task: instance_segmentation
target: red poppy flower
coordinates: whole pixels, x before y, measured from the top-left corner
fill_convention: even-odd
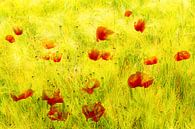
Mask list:
[[[32,96],[33,94],[33,90],[31,89],[26,90],[24,93],[23,93],[18,96],[11,94],[11,99],[12,97],[13,101],[18,101],[24,99],[25,99]]]
[[[146,74],[142,73],[142,77],[141,86],[145,88],[149,87],[151,84],[152,86],[152,84],[154,80],[154,79]]]
[[[150,65],[157,64],[158,60],[156,56],[153,56],[153,57],[145,59],[144,62],[145,65]]]
[[[65,121],[67,118],[69,114],[68,112],[63,112],[58,110],[60,109],[57,109],[57,107],[52,106],[51,105],[50,110],[47,115],[49,118],[49,119],[54,120],[61,121]]]
[[[109,37],[108,36],[114,33],[113,31],[106,28],[102,26],[99,26],[96,31],[96,39],[97,41],[101,40],[105,40]]]
[[[99,87],[100,86],[100,82],[98,80],[94,79],[91,80],[90,79],[86,85],[88,86],[85,88],[83,88],[81,89],[89,94],[92,94],[94,91],[94,89]],[[91,82],[93,86],[90,86],[90,84]]]
[[[142,87],[146,88],[150,86],[153,82],[153,78],[150,77],[146,74],[140,72],[136,72],[136,73],[131,75],[128,79],[128,84],[131,88]]]
[[[23,31],[23,29],[18,27],[14,27],[13,30],[16,35],[22,35]]]
[[[60,96],[60,90],[59,89],[57,90],[53,93],[53,97],[49,97],[45,92],[44,90],[43,92],[42,99],[45,100],[47,100],[47,103],[52,106],[53,105],[55,105],[57,103],[63,103],[64,102],[62,96]]]
[[[128,10],[126,10],[124,16],[126,17],[130,17],[132,15],[132,11]]]
[[[101,56],[100,51],[96,50],[97,49],[93,49],[88,53],[88,57],[92,60],[96,61],[96,60],[100,59]]]
[[[15,38],[11,35],[7,35],[5,38],[8,42],[12,43],[15,42]]]
[[[57,52],[52,54],[52,58],[54,62],[60,62],[62,57],[62,53],[59,53]]]
[[[134,88],[138,86],[141,86],[142,77],[142,73],[140,72],[136,72],[136,74],[132,74],[129,78],[128,81],[128,85],[132,88]]]
[[[105,110],[105,109],[101,104],[100,102],[97,103],[93,105],[95,106],[91,106],[85,105],[82,107],[82,112],[85,116],[87,121],[90,117],[94,122],[98,122],[103,114],[104,114]]]
[[[136,31],[138,31],[143,32],[145,28],[145,22],[143,20],[139,19],[138,21],[134,23],[134,27]]]
[[[44,48],[46,49],[50,49],[55,47],[56,46],[54,42],[50,40],[44,40],[43,43]]]
[[[175,58],[176,61],[179,61],[189,59],[191,55],[190,54],[188,51],[179,51],[181,52],[177,52],[177,53],[174,58]]]
[[[112,57],[110,53],[111,52],[104,52],[101,54],[101,58],[104,60],[110,60]]]

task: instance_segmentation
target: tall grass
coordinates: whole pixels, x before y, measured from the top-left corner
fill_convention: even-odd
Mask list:
[[[194,15],[195,7],[195,0],[130,0],[30,0],[1,0],[0,3],[0,107],[0,129],[71,129],[91,129],[95,128],[100,129],[195,129],[195,57],[193,56],[195,51],[195,19]],[[65,122],[61,122],[51,121],[47,116],[50,107],[45,102],[41,100],[42,89],[48,89],[54,90],[60,88],[65,102],[59,106],[72,113]],[[127,84],[127,80],[130,75],[137,71],[142,71],[149,74],[155,78],[154,84],[150,87],[146,89],[140,88],[130,89]],[[58,50],[64,54],[61,63],[55,63],[51,61],[45,61],[38,58],[45,52],[41,40],[47,38],[54,40],[58,47],[53,49]],[[92,104],[100,100],[107,111],[97,124],[91,121],[87,121],[82,113],[82,106],[85,104]],[[113,60],[109,61],[92,61],[88,59],[87,52],[93,48],[112,51],[113,56]],[[96,28],[101,25],[105,26],[115,32],[107,41],[97,43],[95,37]],[[97,78],[101,83],[100,88],[92,95],[85,94],[81,90],[88,78]],[[11,91],[18,93],[31,87],[35,92],[32,98],[17,102],[13,102],[10,96]],[[22,26],[24,30],[24,34],[16,38],[16,42],[12,44],[6,43],[5,36],[12,33],[12,27],[16,25]],[[190,52],[192,56],[189,60],[179,62],[175,62],[174,55],[181,50],[186,50]],[[146,22],[146,28],[143,34],[134,30],[133,25],[139,18],[143,18]],[[146,66],[142,63],[144,58],[155,55],[159,57],[159,63],[153,66]],[[124,17],[124,13],[127,8],[133,11],[133,15],[129,18]]]

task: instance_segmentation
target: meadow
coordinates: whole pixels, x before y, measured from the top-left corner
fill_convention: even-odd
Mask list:
[[[0,129],[195,129],[195,59],[194,55],[195,51],[195,0],[0,0]],[[42,100],[43,91],[46,90],[52,92],[60,88],[60,94],[63,98],[64,102],[56,105],[62,110],[70,113],[65,121],[51,120],[47,115],[50,108],[46,101]],[[138,71],[144,72],[154,78],[154,83],[147,88],[140,87],[132,88],[128,85],[128,77]],[[82,112],[82,106],[95,103],[100,101],[106,111],[97,123],[89,119],[87,122],[85,116]],[[104,60],[100,59],[96,61],[89,59],[88,52],[93,49],[97,49],[103,51],[109,51],[112,55],[112,59],[108,60]],[[104,26],[114,32],[107,40],[96,42],[96,30],[98,26]],[[87,81],[94,78],[100,81],[100,86],[94,90],[94,94],[89,94],[81,89],[86,86]],[[63,54],[60,62],[55,62],[51,60],[44,60],[42,57],[45,53],[58,51]],[[31,97],[18,101],[13,101],[11,94],[19,94],[28,89],[32,89],[34,91]],[[183,50],[188,51],[191,55],[189,59],[180,61],[176,61],[174,57],[176,53]],[[134,23],[139,19],[144,19],[146,25],[143,33],[139,32],[134,29]],[[158,57],[158,63],[154,65],[144,65],[144,59],[152,56]],[[56,45],[53,49],[45,49],[42,42],[46,39],[52,40]],[[18,36],[13,33],[13,26],[20,26],[23,30],[23,34]],[[5,39],[6,35],[13,35],[15,39],[15,43],[10,43]],[[124,17],[125,10],[131,10],[133,14],[129,17]]]

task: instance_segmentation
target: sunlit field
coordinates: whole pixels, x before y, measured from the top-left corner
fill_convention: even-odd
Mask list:
[[[183,0],[0,0],[0,129],[195,129],[195,59],[194,55],[195,51],[195,0]]]

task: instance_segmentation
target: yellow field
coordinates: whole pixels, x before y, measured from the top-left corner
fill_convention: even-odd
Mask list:
[[[195,129],[195,29],[195,0],[183,0],[0,0],[0,129]],[[48,118],[47,114],[50,108],[46,101],[42,101],[42,90],[48,90],[54,91],[59,88],[65,103],[57,104],[61,110],[71,113],[65,121],[53,121]],[[153,84],[147,88],[138,87],[133,89],[129,87],[127,81],[130,75],[137,71],[146,73],[154,78]],[[82,110],[82,106],[95,103],[100,101],[105,109],[105,113],[97,123],[89,119],[87,122]],[[101,59],[97,61],[89,60],[88,53],[91,49],[95,49],[111,52],[113,59],[106,61]],[[98,26],[103,26],[115,32],[107,40],[96,42],[96,30]],[[81,90],[86,84],[86,80],[95,78],[100,81],[100,87],[96,89],[93,94],[88,94]],[[12,93],[17,95],[28,89],[32,89],[34,92],[33,96],[17,102],[13,101],[10,95]],[[60,62],[54,62],[51,60],[45,60],[41,58],[45,53],[58,51],[63,54]],[[175,61],[174,57],[176,53],[183,50],[188,51],[192,56],[187,60]],[[135,31],[134,24],[138,19],[144,19],[146,26],[143,33]],[[144,59],[153,56],[158,56],[158,63],[150,66],[144,64]],[[49,49],[43,48],[43,42],[46,38],[56,43],[56,47]],[[23,30],[23,34],[19,36],[15,35],[13,31],[13,26],[20,26]],[[13,35],[15,39],[15,43],[10,43],[5,40],[6,35]],[[129,9],[134,13],[129,17],[125,17],[124,12]]]

